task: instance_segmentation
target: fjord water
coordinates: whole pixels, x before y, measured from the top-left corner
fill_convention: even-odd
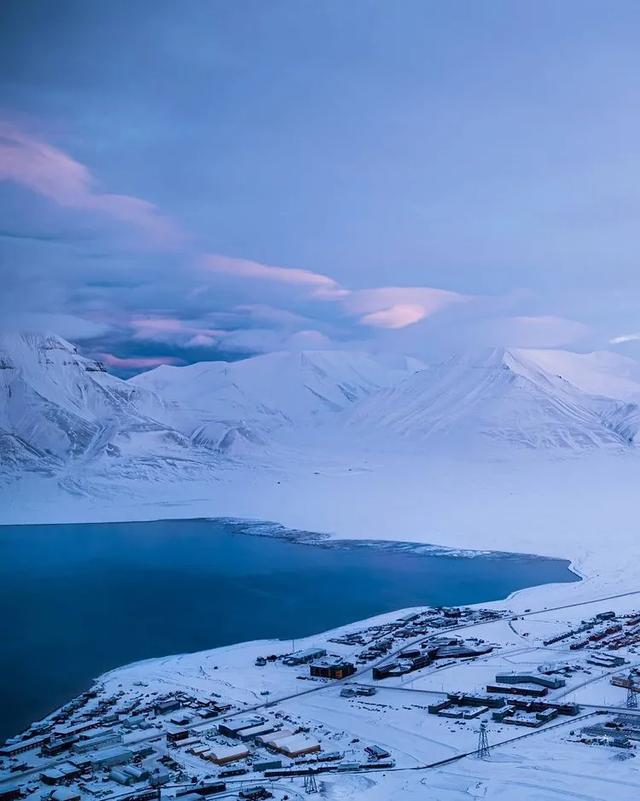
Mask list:
[[[101,672],[135,660],[209,648],[257,638],[288,638],[305,636],[386,611],[417,605],[456,605],[499,599],[520,588],[545,583],[577,580],[564,561],[512,555],[481,555],[469,558],[440,553],[429,555],[355,547],[325,548],[271,537],[247,536],[239,525],[226,521],[186,520],[137,523],[15,526],[0,527],[0,740],[15,733],[88,687]]]

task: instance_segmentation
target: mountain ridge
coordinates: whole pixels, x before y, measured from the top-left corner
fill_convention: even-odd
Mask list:
[[[640,424],[640,411],[635,400],[636,376],[640,388],[640,365],[616,354],[498,348],[424,363],[412,357],[342,350],[269,353],[236,362],[203,362],[183,367],[162,366],[125,381],[109,374],[101,364],[79,354],[77,348],[57,335],[0,334],[0,460],[5,478],[36,471],[49,476],[62,476],[77,486],[94,473],[105,479],[121,475],[147,480],[182,479],[194,475],[215,477],[225,464],[252,468],[281,464],[294,471],[302,459],[310,462],[328,446],[346,465],[365,442],[368,447],[423,447],[433,457],[467,448],[507,455],[523,448],[552,453],[634,448]]]

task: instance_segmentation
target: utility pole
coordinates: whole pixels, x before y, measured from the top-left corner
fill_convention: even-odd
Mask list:
[[[314,774],[309,774],[305,776],[304,783],[304,789],[307,794],[311,794],[318,793],[318,788],[315,776]]]
[[[478,746],[476,754],[477,758],[482,759],[487,759],[489,756],[489,748],[487,732],[487,722],[481,721],[478,739]]]
[[[630,672],[628,678],[629,683],[627,692],[626,707],[629,709],[638,709],[638,702],[637,691],[634,682],[634,676],[632,672]]]

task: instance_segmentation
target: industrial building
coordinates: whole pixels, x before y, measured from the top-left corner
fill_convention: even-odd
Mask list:
[[[206,759],[219,765],[223,765],[245,758],[250,755],[250,751],[243,745],[227,746],[214,743],[206,755]]]
[[[81,793],[76,789],[65,787],[58,787],[51,792],[47,797],[48,801],[81,801]]]
[[[71,763],[63,763],[54,767],[47,768],[40,774],[40,778],[43,783],[51,785],[60,784],[80,777],[82,771],[79,767]]]
[[[467,695],[459,693],[451,693],[447,695],[447,699],[436,704],[432,704],[427,707],[429,713],[448,718],[459,719],[471,719],[475,718],[491,709],[499,709],[506,704],[505,699],[486,696]]]
[[[29,751],[34,750],[40,747],[48,740],[48,736],[40,736],[29,739],[13,742],[4,743],[2,747],[0,747],[0,756],[10,758]]]
[[[132,750],[119,746],[99,750],[93,754],[88,756],[89,761],[92,767],[109,767],[125,763],[132,759],[134,755]]]
[[[486,691],[489,693],[496,693],[527,696],[537,698],[545,696],[548,694],[548,688],[539,686],[521,685],[512,686],[493,684],[486,685]]]
[[[356,671],[355,665],[339,656],[330,655],[314,661],[310,665],[310,676],[338,680],[343,679],[354,674]]]
[[[265,747],[273,750],[278,741],[285,738],[290,737],[294,734],[293,730],[287,729],[282,729],[265,736],[260,736],[255,739],[257,743]]]
[[[241,729],[236,736],[242,741],[249,741],[261,736],[269,734],[276,730],[276,725],[268,723],[264,723],[252,727]]]
[[[303,755],[316,752],[321,750],[320,743],[302,734],[295,735],[277,740],[273,749],[291,758]]]
[[[265,718],[258,715],[254,715],[243,718],[238,718],[225,722],[218,723],[218,732],[224,736],[234,738],[238,738],[241,731],[247,729],[259,726],[265,724]]]
[[[565,704],[555,704],[539,701],[524,701],[513,699],[506,707],[493,713],[492,718],[501,723],[534,728],[539,727],[561,715],[574,716],[578,714],[581,708],[577,705],[569,703]]]
[[[290,666],[297,666],[308,663],[326,656],[327,652],[324,648],[312,647],[310,648],[294,652],[283,658],[283,664]]]
[[[512,673],[508,674],[498,674],[495,678],[496,683],[512,685],[525,684],[534,684],[549,689],[560,689],[566,685],[566,681],[558,677],[553,678],[546,676],[536,674],[522,673]]]

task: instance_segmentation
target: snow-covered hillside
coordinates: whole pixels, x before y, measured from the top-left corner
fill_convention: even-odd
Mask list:
[[[159,466],[169,465],[178,455],[191,459],[191,442],[159,419],[167,416],[164,402],[152,393],[109,375],[100,363],[80,356],[75,347],[56,335],[4,334],[0,338],[0,457],[3,477],[23,471],[53,472],[68,477],[74,469],[80,473],[93,470],[139,470],[144,477],[152,459]]]
[[[130,379],[129,384],[151,390],[179,409],[197,410],[220,420],[240,421],[270,430],[286,425],[311,422],[326,413],[340,412],[383,388],[390,386],[425,366],[416,359],[400,356],[338,351],[309,351],[300,353],[276,352],[235,362],[205,362],[182,367],[162,366]]]
[[[558,351],[513,350],[461,356],[428,366],[412,358],[337,351],[269,354],[232,363],[203,363],[181,368],[163,366],[125,382],[108,374],[100,364],[79,355],[75,347],[59,337],[15,333],[0,338],[0,477],[13,488],[4,500],[4,519],[29,520],[37,505],[48,504],[45,518],[52,521],[67,503],[79,509],[79,495],[101,509],[122,508],[126,498],[132,519],[166,515],[174,507],[182,513],[249,515],[328,529],[347,519],[383,534],[391,519],[413,514],[408,523],[421,520],[421,504],[430,490],[429,511],[439,507],[448,519],[455,508],[445,502],[449,492],[468,502],[473,486],[479,508],[491,505],[485,496],[516,476],[529,494],[571,458],[581,477],[588,457],[590,475],[599,475],[599,492],[614,470],[624,478],[640,459],[635,440],[640,424],[635,388],[640,369],[631,361],[610,353],[576,354]],[[457,477],[466,475],[463,492]]]
[[[573,377],[578,376],[583,385],[605,389],[602,372],[582,367],[583,356],[575,354],[519,350],[494,350],[478,356],[462,356],[431,365],[357,405],[348,419],[352,425],[365,432],[382,430],[415,441],[440,440],[445,448],[493,443],[517,447],[576,449],[591,447],[628,445],[628,439],[623,432],[625,417],[633,410],[629,405],[626,415],[616,398],[589,394],[559,375],[557,371],[560,366]],[[613,391],[627,390],[627,385],[614,374],[611,383]],[[612,419],[617,415],[621,418],[614,424]]]

